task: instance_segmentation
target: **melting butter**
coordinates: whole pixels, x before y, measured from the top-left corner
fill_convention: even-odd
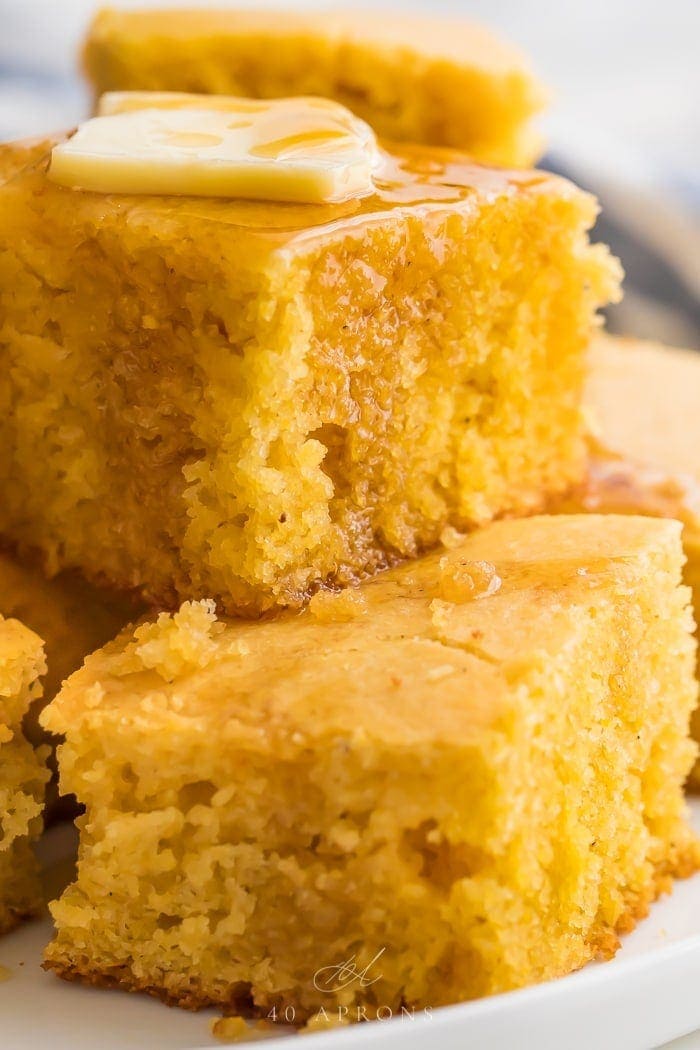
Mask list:
[[[306,203],[338,203],[373,192],[373,175],[382,158],[372,129],[340,104],[323,98],[304,97],[270,100],[160,92],[116,92],[103,96],[98,107],[98,116],[82,124],[71,138],[53,148],[49,178],[60,185],[94,192],[222,197]]]

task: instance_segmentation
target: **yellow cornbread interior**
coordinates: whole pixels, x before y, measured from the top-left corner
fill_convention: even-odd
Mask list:
[[[679,519],[683,524],[683,543],[686,559],[683,578],[692,591],[696,622],[700,622],[700,424],[697,410],[700,403],[700,359],[697,354],[644,341],[601,337],[592,344],[590,359],[590,372],[585,396],[596,435],[590,469],[584,481],[564,500],[563,509],[568,512],[629,513]],[[700,741],[700,710],[696,710],[693,720],[693,736]],[[691,774],[691,785],[700,789],[700,763]]]
[[[78,566],[88,574],[172,605],[182,598],[214,597],[231,613],[253,613],[278,605],[298,605],[322,582],[347,583],[436,542],[445,523],[467,527],[500,515],[529,513],[582,477],[585,455],[580,404],[586,351],[597,307],[618,294],[619,267],[602,246],[591,246],[586,235],[596,213],[593,199],[553,176],[474,167],[459,154],[410,147],[384,157],[373,195],[341,205],[300,205],[77,193],[49,183],[45,161],[21,171],[0,186],[0,438],[8,452],[0,465],[0,531],[43,552],[50,568]]]
[[[378,145],[370,127],[338,103],[322,98],[296,98],[261,101],[219,95],[214,105],[206,104],[210,96],[148,93],[106,95],[106,111],[82,124],[72,136],[54,147],[48,175],[58,185],[104,193],[167,194],[313,203],[340,202],[372,193],[374,169],[379,159]]]
[[[378,1008],[435,1006],[555,977],[615,951],[618,932],[630,929],[673,874],[690,873],[700,858],[686,820],[682,786],[695,754],[686,730],[697,692],[689,592],[681,585],[680,524],[651,518],[579,516],[497,522],[431,555],[381,575],[354,593],[318,594],[305,611],[258,623],[217,622],[211,602],[187,603],[173,616],[162,614],[87,659],[42,716],[49,730],[67,735],[60,752],[62,786],[85,803],[77,880],[52,907],[58,933],[45,958],[63,977],[143,989],[188,1007],[209,1003],[266,1011],[293,1005],[297,1022],[340,1005],[374,1016]],[[316,989],[313,974],[355,956],[359,970],[381,952],[371,983]]]
[[[421,17],[402,11],[400,15],[345,11],[295,13],[288,11],[162,10],[130,12],[103,9],[94,20],[85,47],[85,67],[98,95],[112,90],[165,90],[275,98],[291,95],[319,95],[339,101],[368,122],[381,136],[391,139],[462,148],[481,162],[517,166],[531,164],[539,151],[539,137],[531,127],[531,117],[542,108],[545,96],[522,54],[481,27],[459,20]]]
[[[41,640],[18,621],[0,616],[0,933],[6,932],[23,919],[35,914],[40,904],[39,886],[36,867],[30,844],[40,831],[44,786],[48,776],[41,752],[36,752],[23,736],[22,721],[32,701],[41,694],[38,678],[46,669]]]
[[[98,589],[90,585],[74,573],[63,573],[48,580],[35,561],[21,561],[0,549],[0,615],[19,620],[42,639],[46,656],[46,672],[42,677],[42,695],[47,701],[54,696],[64,679],[81,665],[85,656],[111,639],[128,623],[142,614],[143,608],[127,596]],[[34,744],[43,736],[36,722],[41,704],[35,702],[24,720],[24,730]]]

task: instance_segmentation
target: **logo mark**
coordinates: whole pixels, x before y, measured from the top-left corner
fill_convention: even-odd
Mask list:
[[[381,973],[370,979],[369,972],[386,950],[383,946],[363,969],[359,969],[355,954],[343,962],[322,967],[315,972],[313,979],[314,987],[319,991],[331,994],[358,982],[362,988],[369,987],[381,979]]]

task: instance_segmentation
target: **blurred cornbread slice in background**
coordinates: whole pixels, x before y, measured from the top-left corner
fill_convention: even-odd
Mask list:
[[[590,510],[629,511],[677,518],[684,523],[683,539],[687,560],[685,576],[695,595],[696,617],[700,623],[700,353],[666,347],[655,343],[605,337],[593,342],[586,399],[591,408],[600,447],[591,478],[585,483]]]
[[[685,581],[693,590],[696,620],[700,623],[700,355],[690,350],[672,349],[652,342],[601,337],[592,346],[586,396],[596,437],[589,475],[565,502],[565,509],[575,512],[583,510],[606,513],[631,513],[675,518],[683,522],[683,543],[687,560],[684,571]],[[700,741],[700,710],[694,715],[694,734]],[[695,769],[691,782],[700,788],[700,765]]]
[[[37,870],[30,841],[40,833],[44,788],[48,775],[42,750],[36,751],[23,735],[22,722],[33,699],[40,695],[39,676],[43,674],[46,667],[41,639],[16,619],[6,619],[0,614],[0,933],[6,932],[22,920],[37,914],[41,901]]]
[[[451,531],[447,549],[389,571],[355,589],[314,595],[308,609],[263,622],[216,622],[212,602],[190,603],[137,628],[89,658],[44,713],[44,725],[67,738],[59,752],[62,786],[86,804],[77,881],[52,908],[58,932],[47,953],[48,965],[64,977],[149,991],[181,1005],[250,1006],[261,1013],[293,1005],[299,1023],[321,1007],[359,1009],[435,1006],[555,977],[616,951],[618,932],[630,929],[673,874],[688,874],[700,860],[685,814],[682,786],[695,755],[687,727],[697,691],[689,593],[681,584],[680,524],[646,518],[583,515],[498,522],[461,539]],[[359,971],[375,959],[368,981],[334,985],[328,973],[352,955]]]
[[[274,605],[300,605],[320,583],[348,583],[437,541],[446,523],[466,528],[503,514],[529,514],[582,478],[586,454],[580,405],[588,344],[599,306],[618,295],[619,265],[586,235],[596,215],[596,202],[564,180],[539,172],[509,172],[477,166],[453,152],[403,146],[397,154],[383,152],[372,195],[335,205],[99,194],[66,189],[47,180],[47,159],[24,169],[0,186],[0,438],[7,453],[0,464],[0,530],[18,544],[41,549],[51,569],[77,566],[90,576],[176,607],[180,598],[213,597],[231,613],[255,613]]]
[[[532,116],[542,108],[546,96],[520,52],[481,27],[465,21],[416,15],[353,11],[161,10],[119,11],[106,8],[95,17],[85,46],[84,65],[97,94],[114,90],[176,90],[270,98],[292,95],[318,95],[334,98],[368,121],[381,136],[391,139],[457,147],[488,163],[523,167],[536,159],[541,141],[530,125]]]
[[[694,351],[670,348],[657,343],[605,336],[596,340],[592,345],[587,393],[601,440],[613,450],[638,461],[694,478],[700,487],[700,443],[697,438],[700,427],[700,354]]]
[[[64,679],[80,666],[85,656],[111,639],[130,621],[135,620],[144,610],[129,597],[93,587],[74,573],[63,573],[48,580],[37,564],[26,560],[20,561],[0,549],[0,615],[20,620],[43,640],[46,659],[46,672],[42,679],[42,698],[32,705],[24,724],[29,738],[35,743],[43,736],[36,722],[41,702],[46,702],[54,696]]]

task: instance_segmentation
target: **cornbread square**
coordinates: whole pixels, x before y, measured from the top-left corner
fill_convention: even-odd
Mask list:
[[[85,67],[97,94],[111,90],[172,90],[271,98],[293,95],[318,95],[336,99],[368,121],[384,138],[461,148],[482,162],[512,166],[529,165],[540,151],[540,139],[530,120],[544,106],[545,94],[522,54],[480,26],[461,20],[361,11],[288,11],[182,10],[123,11],[101,10],[92,24],[85,47]]]
[[[531,513],[583,476],[585,453],[580,403],[587,349],[597,307],[618,294],[619,264],[586,236],[596,212],[595,201],[563,180],[537,172],[510,172],[474,166],[460,154],[409,147],[383,156],[372,195],[340,205],[303,205],[180,197],[105,195],[62,188],[46,179],[47,160],[24,168],[0,186],[0,440],[8,451],[0,466],[0,531],[20,545],[41,550],[51,571],[68,566],[122,588],[137,587],[154,602],[176,607],[180,599],[213,597],[232,615],[301,604],[319,584],[346,584],[436,542],[446,523],[465,528],[499,515]]]
[[[136,629],[87,659],[42,716],[48,729],[67,735],[60,752],[62,785],[85,802],[77,880],[52,907],[57,929],[46,963],[64,977],[146,990],[187,1007],[215,1004],[307,1019],[322,1007],[372,1017],[378,1009],[435,1006],[555,977],[615,951],[619,932],[630,929],[671,877],[692,871],[700,857],[686,820],[682,784],[695,757],[687,726],[697,690],[688,588],[681,586],[680,524],[646,518],[582,515],[496,522],[445,549],[348,591],[316,594],[305,611],[265,622],[218,622],[211,602],[193,603]],[[374,962],[366,982],[333,982],[330,972],[352,956],[358,971]]]
[[[686,558],[684,577],[693,592],[696,622],[700,620],[700,356],[694,351],[668,348],[657,343],[600,336],[592,345],[586,395],[596,435],[589,469],[582,483],[566,496],[562,508],[568,512],[629,513],[676,518],[683,522],[683,542]],[[700,708],[693,718],[694,736],[700,741]],[[700,763],[691,775],[691,784],[700,789]]]
[[[38,877],[30,842],[40,831],[44,786],[48,776],[41,752],[35,752],[22,733],[22,721],[31,703],[41,692],[38,678],[45,672],[45,662],[41,640],[17,620],[4,618],[0,614],[0,934],[8,931],[23,919],[35,915],[40,905]]]

